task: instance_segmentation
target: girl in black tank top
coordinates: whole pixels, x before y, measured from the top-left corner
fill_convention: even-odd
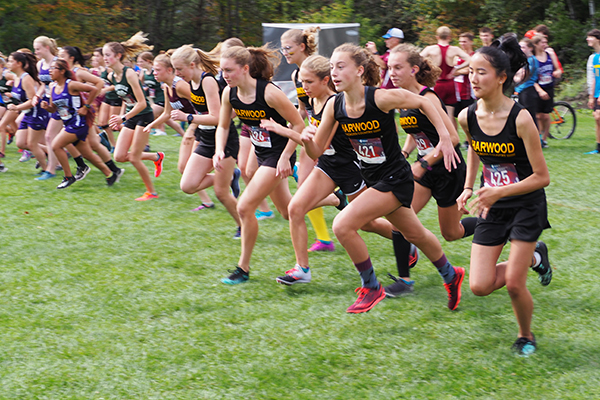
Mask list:
[[[381,90],[371,87],[380,81],[379,69],[370,52],[353,44],[347,44],[337,47],[331,58],[331,77],[339,93],[334,102],[327,102],[320,125],[315,132],[318,137],[323,129],[329,134],[337,121],[351,141],[359,159],[363,176],[369,187],[340,213],[334,221],[334,232],[348,253],[361,276],[362,284],[357,301],[346,310],[351,313],[367,312],[387,295],[376,278],[367,248],[357,230],[377,217],[384,216],[411,242],[415,244],[435,264],[443,278],[449,294],[449,309],[455,309],[460,301],[460,288],[464,275],[464,269],[453,267],[447,260],[437,238],[423,227],[410,207],[413,185],[410,167],[402,155],[399,144],[392,111],[397,108],[420,108],[429,116],[440,135],[438,150],[442,151],[447,168],[451,168],[458,158],[454,151],[450,137],[441,117],[429,100],[401,89]],[[312,135],[307,127],[304,137],[310,141]]]
[[[479,216],[473,240],[470,270],[470,285],[474,295],[485,296],[502,287],[507,287],[519,327],[518,338],[512,349],[522,356],[533,353],[536,348],[536,341],[531,329],[533,302],[526,285],[527,271],[531,266],[538,274],[542,285],[550,284],[553,269],[549,266],[547,246],[542,242],[537,242],[539,235],[548,227],[546,202],[543,188],[549,184],[549,174],[542,152],[537,129],[530,114],[503,94],[513,81],[514,72],[525,65],[527,61],[515,38],[507,34],[501,38],[499,47],[484,47],[476,52],[471,62],[469,78],[478,101],[459,114],[459,121],[470,142],[467,161],[467,173],[464,191],[457,201],[460,211]],[[496,263],[507,240],[511,241],[510,255],[507,262]],[[480,190],[473,191],[480,160],[484,164]],[[474,193],[477,197],[469,203],[470,211],[466,208],[467,202]]]
[[[366,187],[358,169],[356,156],[341,128],[336,124],[331,132],[321,131],[322,135],[307,143],[307,154],[312,155],[320,150],[319,167],[322,159],[332,159],[321,168],[313,168],[310,174],[296,192],[289,205],[291,235],[296,257],[296,265],[283,276],[276,278],[279,283],[290,285],[297,283],[310,282],[311,276],[308,262],[307,233],[305,215],[316,206],[332,205],[342,209],[345,203],[340,206],[343,194],[333,195],[333,191],[338,185],[347,192],[349,201],[353,201]],[[326,104],[333,101],[335,92],[331,89],[329,71],[329,60],[321,56],[310,56],[299,70],[311,102],[310,125],[318,128]],[[388,221],[379,218],[361,227],[366,231],[378,233],[385,237],[391,236],[392,226]],[[270,129],[287,130],[289,135],[300,144],[304,144],[300,135],[273,122],[261,125]],[[343,177],[344,181],[336,182],[334,176]],[[346,188],[351,186],[352,190]]]
[[[170,113],[179,120],[186,120],[190,125],[182,143],[180,153],[180,163],[184,165],[180,186],[185,193],[192,194],[200,192],[212,186],[218,199],[225,207],[236,223],[236,228],[240,226],[239,216],[236,210],[237,203],[236,199],[230,192],[229,188],[235,167],[235,154],[228,154],[224,161],[224,169],[216,170],[214,174],[209,173],[214,169],[212,158],[213,152],[201,152],[197,150],[189,155],[186,164],[184,152],[194,138],[194,132],[199,124],[205,126],[205,135],[211,135],[214,142],[215,129],[210,127],[216,126],[221,106],[219,87],[212,74],[216,73],[216,63],[209,58],[203,51],[187,46],[182,46],[173,53],[172,60],[173,66],[185,81],[179,83],[180,88],[184,88],[193,108],[193,112],[185,113],[179,109]],[[193,90],[196,82],[203,92],[201,96]],[[161,57],[161,61],[167,62],[169,58]],[[201,79],[207,74],[208,79]],[[199,107],[198,103],[202,103],[203,107]],[[202,147],[202,141],[197,147]]]
[[[448,172],[439,158],[434,157],[434,151],[440,139],[437,131],[429,119],[418,109],[400,109],[400,124],[408,135],[402,150],[403,156],[408,157],[413,150],[418,149],[417,161],[411,167],[416,184],[413,198],[412,207],[417,214],[424,208],[433,195],[437,201],[440,231],[447,241],[453,241],[473,234],[477,218],[466,218],[461,222],[462,214],[456,205],[456,200],[462,192],[466,171],[466,167],[459,148],[459,137],[444,104],[436,93],[432,89],[441,70],[427,58],[421,57],[419,49],[409,44],[402,44],[391,50],[388,60],[388,68],[390,79],[394,85],[429,99],[443,119],[455,149],[461,160],[457,167]],[[404,244],[405,257],[409,257],[408,245]],[[399,271],[400,276],[404,276],[409,271]]]
[[[251,255],[258,233],[258,224],[254,213],[260,203],[266,196],[270,196],[281,215],[287,220],[287,209],[291,196],[286,178],[292,174],[296,143],[273,132],[260,128],[261,120],[272,118],[282,126],[289,122],[292,130],[299,134],[305,126],[296,109],[284,93],[268,81],[273,75],[274,70],[270,60],[277,57],[274,51],[263,48],[253,48],[231,47],[221,55],[221,67],[223,75],[229,86],[224,88],[217,132],[215,153],[213,160],[216,171],[224,167],[225,155],[225,147],[231,121],[231,113],[234,109],[239,119],[253,128],[252,138],[259,161],[259,167],[239,200],[237,209],[241,219],[242,252],[235,271],[222,281],[227,284],[236,284],[248,281]]]

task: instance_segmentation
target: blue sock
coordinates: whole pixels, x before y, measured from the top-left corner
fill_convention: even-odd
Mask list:
[[[362,286],[371,289],[379,289],[380,285],[377,279],[371,262],[370,257],[367,260],[360,263],[355,264],[356,269],[358,270],[362,281]]]
[[[454,280],[455,274],[455,270],[447,259],[444,253],[441,258],[433,263],[436,268],[446,284],[450,283]]]

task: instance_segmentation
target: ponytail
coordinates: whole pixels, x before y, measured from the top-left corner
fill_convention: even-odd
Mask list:
[[[207,53],[200,49],[194,48],[190,45],[184,45],[174,51],[171,57],[171,61],[177,59],[182,60],[185,64],[189,65],[193,63],[198,67],[207,72],[216,76],[218,73],[218,61],[214,59]]]
[[[252,78],[270,81],[274,74],[274,70],[279,64],[280,60],[278,51],[269,48],[268,44],[261,47],[251,47],[245,48],[237,46],[229,48],[222,53],[222,58],[229,59],[233,59],[238,65],[242,66],[249,65],[249,73]]]
[[[521,49],[514,33],[507,33],[494,42],[488,47],[484,47],[477,50],[492,66],[498,75],[505,73],[507,78],[503,85],[503,91],[505,92],[512,86],[513,82],[514,76],[518,70],[528,65],[527,57]],[[526,69],[527,73],[530,70]]]
[[[289,40],[293,41],[296,45],[304,44],[305,48],[304,52],[307,57],[315,53],[317,49],[317,34],[320,29],[319,27],[309,27],[303,30],[297,29],[291,29],[283,33],[280,40]]]
[[[58,47],[55,39],[47,37],[48,36],[38,36],[34,41],[34,43],[37,42],[44,46],[49,48],[51,54],[55,56],[58,54]]]
[[[104,45],[111,49],[113,53],[122,55],[119,59],[122,63],[124,57],[131,58],[144,51],[148,51],[153,49],[153,46],[146,44],[147,40],[147,35],[140,31],[133,36],[125,42],[109,42]]]

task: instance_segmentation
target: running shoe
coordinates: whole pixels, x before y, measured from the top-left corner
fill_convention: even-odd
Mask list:
[[[308,250],[308,252],[332,252],[335,250],[335,246],[333,242],[331,241],[327,243],[325,243],[317,239],[311,246]]]
[[[74,178],[78,181],[84,180],[91,170],[89,166],[85,165],[82,167],[78,167],[75,176],[74,174]]]
[[[19,160],[19,162],[26,162],[30,160],[32,155],[30,151],[26,150],[23,150],[22,155]]]
[[[387,297],[396,298],[408,294],[412,293],[414,290],[414,281],[407,281],[401,278],[397,278],[394,276],[388,273],[388,275],[394,282],[394,283],[384,288],[385,293]]]
[[[541,140],[541,147],[544,148],[548,148],[549,146],[547,141],[543,140]]]
[[[163,163],[165,156],[163,152],[159,152],[157,153],[158,157],[158,161],[154,161],[155,169],[154,176],[158,178],[161,174],[163,169]]]
[[[53,174],[46,171],[43,171],[41,175],[38,177],[34,179],[37,181],[42,181],[50,179],[56,177],[56,174]]]
[[[144,150],[144,152],[151,152],[150,146],[149,145],[145,145]]]
[[[190,211],[194,212],[206,209],[210,209],[215,207],[215,204],[213,203],[202,203],[201,205],[191,210]]]
[[[241,239],[241,228],[239,225],[236,229],[236,231],[233,237],[233,238],[238,240]]]
[[[292,175],[296,182],[298,182],[298,173],[297,175],[299,163],[295,163],[294,167],[293,168],[293,173]]]
[[[296,264],[294,268],[286,271],[285,276],[277,277],[276,280],[278,283],[290,286],[296,283],[309,283],[311,280],[311,272],[310,268],[306,273],[300,265]]]
[[[337,190],[332,193],[339,199],[339,203],[336,207],[337,209],[341,211],[342,210],[348,205],[348,201],[346,196],[340,189]]]
[[[386,297],[385,292],[381,284],[378,289],[372,289],[364,287],[357,288],[354,292],[358,292],[358,297],[354,304],[346,310],[349,313],[361,313],[366,312],[370,310],[378,303]]]
[[[455,272],[455,276],[452,282],[444,285],[448,293],[448,308],[451,310],[455,310],[458,306],[461,300],[461,287],[465,274],[465,269],[461,267],[453,267]]]
[[[76,182],[76,180],[73,176],[69,177],[64,176],[63,180],[57,187],[57,189],[62,189],[66,188],[70,186],[74,183]]]
[[[594,149],[594,150],[587,152],[584,153],[584,155],[586,155],[599,154],[600,152],[598,149]]]
[[[235,270],[229,270],[227,271],[231,273],[228,277],[221,279],[222,283],[229,284],[227,285],[232,285],[244,283],[248,281],[249,279],[249,272],[242,270],[238,265]]]
[[[258,210],[256,210],[255,215],[258,221],[274,218],[274,213],[273,211],[269,211],[265,212]]]
[[[415,245],[411,243],[411,246],[409,256],[409,268],[411,269],[415,267],[417,263],[419,258],[419,254],[418,249]]]
[[[518,338],[512,346],[513,351],[515,351],[518,355],[526,357],[532,354],[536,351],[537,344],[535,338],[532,332],[533,339],[525,338],[527,337],[522,337]]]
[[[43,170],[41,171],[40,171],[35,174],[33,175],[37,177],[38,177],[42,176],[45,171]]]
[[[6,172],[9,169],[2,163],[0,163],[0,173]]]
[[[532,267],[533,270],[539,274],[538,278],[541,284],[541,285],[545,286],[549,285],[552,279],[553,272],[551,266],[549,262],[548,251],[546,244],[542,241],[537,241],[535,251],[541,256],[541,260],[540,264],[536,267]]]
[[[123,169],[119,169],[118,172],[113,172],[113,173],[110,177],[106,178],[106,181],[108,186],[112,186],[119,181],[122,175],[124,174],[125,170]]]
[[[10,133],[8,133],[8,137],[7,144],[8,145],[12,144],[15,135]]]
[[[141,197],[134,199],[137,201],[145,201],[158,198],[158,196],[157,194],[153,194],[149,192],[145,192]]]
[[[235,167],[230,187],[231,187],[233,196],[237,199],[239,197],[240,193],[240,188],[239,181],[241,174],[241,173],[240,169],[236,168]]]
[[[36,161],[34,168],[37,169],[38,169],[42,166],[41,165],[39,161]]]
[[[155,136],[167,136],[167,133],[165,131],[156,129],[154,135]]]
[[[107,149],[110,153],[112,150],[112,145],[111,145],[106,132],[105,130],[100,130],[99,136],[102,145],[107,148]]]

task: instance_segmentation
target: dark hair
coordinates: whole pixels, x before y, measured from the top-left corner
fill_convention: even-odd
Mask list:
[[[540,24],[541,25],[537,25],[534,29],[534,31],[538,32],[549,37],[550,35],[550,31],[548,27],[546,25]]]
[[[34,54],[18,51],[10,54],[13,58],[13,60],[22,64],[23,70],[29,74],[36,82],[41,83],[38,76],[37,63],[37,58]]]
[[[474,39],[474,34],[471,32],[464,32],[459,35],[460,38],[466,38],[471,41],[475,40]]]
[[[477,50],[492,66],[498,75],[505,73],[507,78],[503,85],[503,89],[505,93],[512,84],[515,73],[520,69],[527,65],[527,57],[521,49],[514,33],[507,33],[493,42],[491,46],[483,47]]]
[[[586,36],[589,37],[594,37],[600,40],[600,30],[598,29],[593,29],[589,31]]]
[[[73,57],[73,64],[78,64],[82,66],[85,66],[86,61],[89,59],[89,55],[88,57],[84,56],[79,48],[75,46],[65,46],[61,48],[68,53],[67,54],[71,57]]]
[[[493,32],[491,28],[487,27],[483,27],[479,29],[479,33],[481,34],[482,33],[488,33],[493,34]]]
[[[67,61],[62,59],[56,59],[56,60],[52,62],[56,65],[54,66],[60,70],[66,71],[64,75],[66,79],[77,80],[74,72],[70,69]]]

